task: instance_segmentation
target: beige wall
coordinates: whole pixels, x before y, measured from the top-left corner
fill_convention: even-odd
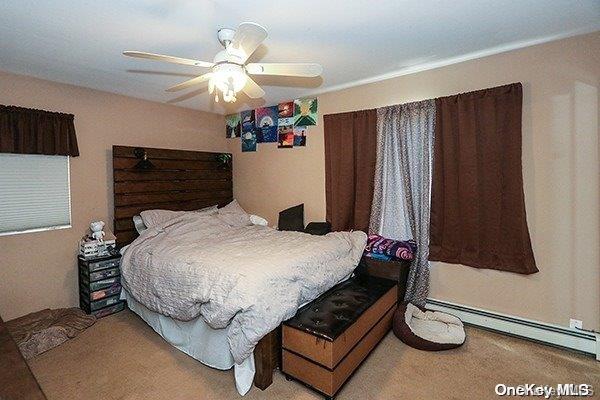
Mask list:
[[[307,148],[277,149],[276,145],[259,144],[257,153],[240,153],[240,140],[230,140],[229,147],[234,154],[234,193],[242,205],[250,211],[268,218],[271,224],[276,223],[277,211],[301,202],[305,203],[307,221],[325,219],[324,173],[323,114],[378,107],[454,94],[519,81],[524,85],[523,138],[523,156],[526,206],[535,255],[540,272],[530,276],[437,263],[432,265],[431,297],[518,316],[568,326],[569,317],[583,319],[585,328],[600,328],[600,254],[598,92],[600,73],[600,32],[497,55],[323,95],[319,97],[319,126],[309,129]]]
[[[431,297],[566,326],[570,317],[581,319],[588,328],[600,328],[600,249],[598,95],[600,72],[600,34],[596,33],[476,60],[319,96],[320,115],[382,106],[430,98],[520,81],[524,84],[523,156],[526,204],[534,249],[540,273],[526,276],[438,263],[433,263]],[[268,218],[275,225],[278,210],[305,202],[307,221],[325,219],[325,208],[322,116],[318,126],[310,129],[307,148],[279,149],[273,144],[260,144],[256,153],[241,153],[239,139],[224,141],[222,116],[184,109],[12,74],[0,73],[0,103],[74,113],[81,155],[71,161],[71,178],[73,229],[0,237],[0,315],[8,319],[42,308],[77,305],[76,251],[77,242],[92,219],[112,219],[112,186],[110,149],[113,144],[136,145],[214,151],[231,150],[234,154],[234,191],[241,204],[250,211]]]
[[[224,121],[223,116],[140,100],[93,90],[50,82],[23,76],[0,73],[0,104],[23,106],[75,114],[75,124],[81,157],[71,159],[72,229],[0,237],[0,314],[6,320],[46,307],[78,306],[76,254],[78,241],[85,232],[90,221],[100,219],[106,221],[112,230],[112,179],[111,148],[114,144],[212,151],[225,151],[227,146],[224,136]]]

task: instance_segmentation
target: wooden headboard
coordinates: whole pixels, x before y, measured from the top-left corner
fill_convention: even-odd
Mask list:
[[[114,215],[114,229],[118,245],[128,244],[138,236],[131,218],[146,209],[193,210],[217,204],[223,206],[233,199],[231,165],[225,166],[216,159],[219,153],[151,148],[142,147],[153,167],[149,169],[138,169],[134,167],[141,161],[133,152],[138,147],[120,146],[113,146]]]

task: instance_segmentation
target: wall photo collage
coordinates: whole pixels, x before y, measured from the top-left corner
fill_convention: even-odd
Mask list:
[[[278,148],[306,147],[308,126],[317,125],[317,97],[307,99],[297,99],[293,101],[281,103],[276,106],[266,107],[244,111],[226,116],[226,138],[241,138],[242,153],[256,151],[257,143],[278,143]]]

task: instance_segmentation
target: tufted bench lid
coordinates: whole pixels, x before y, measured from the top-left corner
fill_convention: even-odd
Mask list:
[[[301,330],[332,342],[347,329],[368,309],[398,283],[387,279],[363,275],[359,275],[337,285],[310,303],[300,309],[294,317],[283,323],[290,327]]]

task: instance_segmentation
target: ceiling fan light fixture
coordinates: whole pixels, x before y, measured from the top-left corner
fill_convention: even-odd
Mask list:
[[[236,98],[236,94],[242,90],[246,84],[248,78],[243,68],[243,66],[231,63],[224,63],[215,65],[211,79],[209,83],[209,89],[216,89],[222,93],[222,99],[226,102],[233,102]]]
[[[248,59],[268,36],[266,29],[257,23],[249,22],[244,22],[235,29],[223,28],[218,31],[217,36],[224,48],[215,55],[213,62],[209,62],[146,52],[134,51],[126,51],[122,54],[131,57],[140,58],[213,69],[208,72],[168,88],[166,92],[176,92],[208,81],[208,92],[213,95],[216,103],[220,97],[226,102],[235,102],[237,93],[242,91],[251,99],[258,99],[265,96],[265,91],[254,81],[250,75],[261,75],[307,77],[316,77],[322,73],[322,66],[312,63],[247,63]]]

